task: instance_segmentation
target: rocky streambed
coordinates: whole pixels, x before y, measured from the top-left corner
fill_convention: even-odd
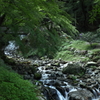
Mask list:
[[[31,82],[36,84],[41,91],[45,98],[40,98],[40,100],[100,100],[100,64],[92,61],[86,62],[70,62],[59,60],[55,60],[46,58],[36,59],[26,59],[19,57],[21,58],[13,58],[14,61],[11,61],[12,65],[13,64],[12,70],[13,69],[18,73],[22,75],[24,79],[30,80]],[[12,59],[11,57],[10,60]],[[14,62],[16,63],[13,63]]]

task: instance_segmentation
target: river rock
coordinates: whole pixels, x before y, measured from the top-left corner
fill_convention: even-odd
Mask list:
[[[100,78],[97,78],[98,83],[100,84]]]
[[[34,79],[38,79],[37,80],[41,79],[42,75],[40,72],[36,72],[35,74],[34,72]]]
[[[29,75],[25,75],[22,77],[26,80],[32,79],[31,78],[31,76]]]
[[[81,73],[85,73],[85,69],[81,66],[80,62],[75,62],[77,63],[69,63],[65,65],[67,66],[62,69],[62,73],[67,74],[75,74],[73,75]]]
[[[97,63],[92,61],[88,62],[87,62],[85,66],[85,67],[89,67],[94,66],[98,67]]]
[[[44,89],[44,95],[46,96],[46,100],[60,100],[57,93],[56,89],[52,88],[48,88],[50,87]]]
[[[100,58],[98,61],[97,59],[97,63],[100,67]]]
[[[79,89],[76,91],[70,92],[69,95],[70,96],[69,100],[92,100],[93,96],[93,94],[89,91],[85,89]]]

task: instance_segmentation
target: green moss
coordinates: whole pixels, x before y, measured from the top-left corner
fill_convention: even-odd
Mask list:
[[[100,59],[100,56],[96,56],[91,59],[96,62],[97,61]]]
[[[70,45],[71,47],[82,50],[87,50],[91,48],[90,44],[88,42],[77,40],[73,40]]]
[[[62,45],[59,49],[59,51],[64,51],[69,49],[70,48],[78,49],[83,50],[90,50],[91,49],[91,45],[87,42],[86,41],[74,40],[70,40],[72,41],[67,41],[64,43]],[[93,44],[96,45],[98,44]]]
[[[84,61],[90,60],[89,59],[89,58],[83,55],[74,54],[74,50],[78,49],[81,50],[90,50],[91,48],[90,44],[88,42],[77,40],[69,40],[71,41],[67,41],[64,43],[62,45],[59,49],[55,56],[55,59],[57,59],[61,58],[62,60],[73,61],[81,61],[79,60]]]
[[[34,78],[37,79],[41,79],[42,76],[41,73],[37,72],[34,74]]]
[[[57,59],[62,58],[64,60],[73,56],[70,51],[60,51],[62,52],[58,52],[56,58]]]
[[[73,80],[76,80],[77,78],[77,76],[73,75],[69,75],[68,79],[69,78]]]
[[[93,49],[98,47],[99,45],[99,43],[92,43],[91,46]]]
[[[22,79],[21,76],[20,76],[16,73],[10,71],[6,69],[4,69],[6,68],[0,65],[0,100],[38,100],[36,97],[35,90],[35,86],[32,85],[34,84],[32,84],[28,81]]]
[[[81,58],[81,61],[87,61],[88,59],[88,57],[83,57],[79,55],[74,55],[71,51],[65,50],[67,51],[61,51],[56,54],[55,59],[57,59],[61,58],[62,60],[73,61],[80,61]]]
[[[100,49],[94,49],[90,51],[92,52],[90,53],[95,54],[100,54]]]

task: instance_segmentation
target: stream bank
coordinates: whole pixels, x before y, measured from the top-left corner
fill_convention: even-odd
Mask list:
[[[57,60],[47,58],[35,59],[37,60],[31,59],[17,58],[13,58],[14,62],[15,62],[12,68],[14,70],[18,73],[23,76],[24,79],[29,80],[34,84],[36,84],[41,92],[44,96],[46,100],[99,100],[100,92],[100,85],[99,87],[100,81],[100,65],[96,62],[92,61],[84,62],[74,62],[76,61],[70,62],[72,61]],[[10,59],[12,59],[11,57]],[[81,73],[80,71],[81,69]],[[41,99],[43,100],[43,98]]]
[[[14,70],[21,75],[22,75],[25,80],[28,80],[37,85],[43,96],[44,97],[39,96],[40,100],[99,100],[100,98],[100,73],[100,61],[99,57],[100,53],[100,50],[97,48],[93,50],[81,49],[74,47],[72,41],[69,46],[63,46],[61,52],[57,53],[58,55],[59,60],[54,59],[50,59],[45,56],[45,57],[38,58],[33,56],[33,57],[26,59],[20,56],[16,55],[14,56],[8,55],[8,62],[11,66],[12,64],[12,69]],[[66,60],[62,59],[62,58],[67,57],[67,59]],[[84,43],[83,48],[85,48],[86,44],[85,45]],[[70,60],[68,58],[69,56]],[[76,42],[75,45],[76,47]],[[80,47],[80,42],[79,45]]]

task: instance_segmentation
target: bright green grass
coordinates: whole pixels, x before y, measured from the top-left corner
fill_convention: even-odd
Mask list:
[[[86,50],[91,49],[90,44],[87,42],[78,40],[74,40],[70,42],[72,43],[67,46],[71,47],[82,50]],[[66,43],[65,44],[66,46]]]
[[[70,53],[72,52],[67,50],[65,51],[61,51],[56,54],[55,59],[57,59],[61,58],[62,60],[71,61],[81,61],[79,60],[84,61],[90,60],[86,57],[83,57],[79,55],[75,55],[72,53]]]
[[[62,45],[59,49],[60,50],[56,53],[55,58],[56,59],[57,59],[61,58],[62,60],[73,61],[81,61],[79,60],[84,61],[90,60],[89,59],[89,58],[84,56],[78,55],[76,55],[72,52],[74,51],[72,51],[68,48],[72,48],[82,50],[87,50],[91,49],[90,44],[84,41],[76,40],[70,40],[72,41],[67,41],[64,43]]]
[[[35,90],[35,86],[28,81],[22,79],[21,76],[16,73],[9,71],[11,70],[6,69],[4,65],[2,64],[0,64],[0,100],[38,100],[36,97]]]

